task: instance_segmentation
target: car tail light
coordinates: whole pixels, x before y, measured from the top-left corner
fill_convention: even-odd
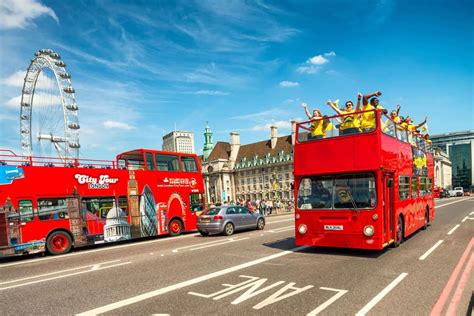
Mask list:
[[[217,215],[213,217],[214,222],[215,221],[224,219],[223,218],[223,216],[219,215]]]

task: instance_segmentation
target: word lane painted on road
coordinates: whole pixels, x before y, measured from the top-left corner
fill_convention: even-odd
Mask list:
[[[244,275],[238,276],[247,280],[236,284],[221,284],[225,288],[210,294],[206,294],[194,292],[188,292],[188,294],[208,299],[216,300],[216,301],[237,293],[242,293],[230,303],[236,305],[246,301],[251,298],[259,296],[263,298],[260,302],[253,306],[253,309],[259,310],[267,306],[291,297],[297,295],[310,289],[314,288],[314,285],[307,285],[302,287],[296,286],[295,282],[278,281],[271,284],[267,283],[268,279]],[[316,315],[327,307],[348,291],[321,287],[320,287],[320,289],[330,291],[336,291],[338,293],[313,310],[309,315]],[[266,293],[267,296],[263,297]]]

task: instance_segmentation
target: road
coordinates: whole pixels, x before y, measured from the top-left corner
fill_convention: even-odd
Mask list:
[[[192,233],[174,238],[165,237],[113,246],[104,246],[78,250],[63,256],[38,256],[0,260],[1,311],[3,315],[51,314],[170,315],[258,314],[271,315],[436,315],[441,314],[470,315],[474,285],[474,198],[464,197],[436,201],[436,219],[427,230],[418,232],[409,238],[398,248],[389,248],[380,252],[340,249],[326,249],[294,246],[293,215],[288,215],[268,218],[265,230],[236,233],[231,237],[217,236],[205,237]]]

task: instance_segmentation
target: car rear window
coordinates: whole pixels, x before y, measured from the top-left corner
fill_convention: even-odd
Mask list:
[[[212,209],[208,209],[204,211],[203,212],[201,215],[215,215],[219,213],[221,209],[222,208],[210,208]]]

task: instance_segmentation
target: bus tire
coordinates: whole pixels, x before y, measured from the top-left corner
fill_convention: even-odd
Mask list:
[[[426,230],[429,224],[429,211],[427,207],[425,214],[425,218],[424,225],[422,228],[424,230]]]
[[[225,236],[229,236],[233,234],[234,232],[234,225],[230,222],[228,222],[224,227],[223,233]]]
[[[173,236],[178,236],[182,233],[183,229],[183,225],[181,221],[180,220],[175,218],[171,220],[168,226],[169,235],[175,237]]]
[[[398,218],[398,220],[396,230],[396,240],[394,244],[395,247],[399,247],[403,241],[404,237],[403,238],[404,232],[404,222],[402,217],[401,214]]]
[[[66,232],[64,231],[56,231],[49,235],[48,239],[47,237],[46,246],[47,252],[53,255],[59,255],[67,253],[71,250],[72,246],[72,239],[70,235]]]

